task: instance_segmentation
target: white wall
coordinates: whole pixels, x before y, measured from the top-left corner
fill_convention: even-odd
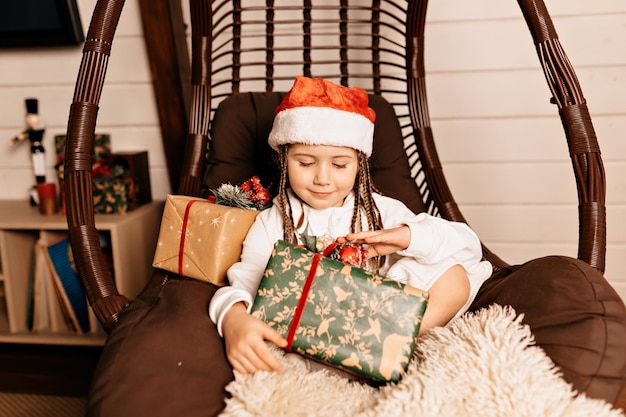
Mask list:
[[[578,225],[576,188],[563,130],[555,106],[549,103],[550,95],[529,34],[516,2],[437,0],[429,3],[429,25],[426,30],[427,82],[433,129],[444,168],[454,194],[467,219],[488,246],[508,262],[517,263],[542,255],[561,254],[576,256]],[[626,124],[626,3],[607,0],[594,1],[546,0],[562,45],[574,67],[586,98],[603,154],[607,178],[608,242],[606,276],[626,300],[626,145],[622,139]]]
[[[465,215],[487,245],[508,262],[517,263],[542,255],[561,254],[576,256],[577,228],[576,188],[562,128],[554,105],[549,104],[550,95],[527,28],[516,3],[497,0],[470,2],[459,0],[432,0],[429,6],[426,46],[430,111],[434,133],[451,188]],[[607,175],[608,246],[606,276],[626,300],[626,144],[621,138],[626,128],[626,3],[612,0],[545,0],[556,26],[561,42],[575,69],[587,100],[602,151]],[[97,131],[111,133],[113,151],[149,149],[154,198],[164,198],[169,189],[148,65],[142,38],[138,7],[135,1],[127,1],[117,33],[101,103]],[[54,174],[53,135],[64,132],[81,52],[79,48],[0,50],[0,136],[8,140],[23,129],[24,98],[34,96],[40,99],[40,111],[48,125],[45,141],[50,179]],[[3,199],[24,199],[32,181],[28,145],[13,149],[0,145],[0,192]],[[78,0],[85,29],[96,0]]]
[[[33,182],[29,146],[25,143],[10,148],[4,143],[24,129],[24,99],[28,97],[39,98],[39,111],[47,126],[44,139],[49,181],[55,178],[54,166],[56,156],[54,150],[54,136],[65,132],[77,74],[82,54],[82,46],[70,47],[23,49],[0,49],[0,140],[0,160],[0,191],[2,199],[24,199]],[[151,169],[151,178],[153,197],[162,199],[170,191],[160,134],[158,118],[144,43],[138,5],[136,1],[127,1],[115,37],[104,90],[102,96],[96,132],[111,133],[112,151],[148,150]],[[84,29],[86,33],[96,0],[77,0]]]

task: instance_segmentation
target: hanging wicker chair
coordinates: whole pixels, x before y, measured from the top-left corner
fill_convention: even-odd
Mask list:
[[[188,134],[178,194],[200,196],[225,178],[212,152],[221,140],[212,121],[219,104],[234,94],[252,91],[274,94],[287,91],[296,75],[323,77],[348,86],[361,86],[374,96],[381,96],[391,103],[397,117],[413,186],[424,210],[450,220],[465,221],[446,182],[436,150],[428,112],[424,60],[424,33],[427,1],[380,0],[368,2],[342,0],[315,7],[312,2],[191,0],[192,38],[192,87]],[[614,339],[613,332],[624,332],[626,324],[624,305],[602,276],[605,265],[605,178],[600,152],[585,100],[576,77],[560,44],[549,14],[541,0],[518,0],[529,28],[556,108],[562,121],[572,162],[579,200],[579,232],[578,259],[551,257],[531,261],[523,266],[510,266],[484,246],[484,256],[497,271],[480,292],[472,310],[494,303],[513,305],[533,330],[537,341],[564,371],[564,377],[588,395],[615,401],[626,373],[626,343]],[[158,406],[201,383],[198,375],[188,377],[189,384],[177,377],[165,388],[142,374],[152,360],[158,370],[163,360],[154,352],[137,353],[150,343],[157,352],[172,341],[166,334],[152,335],[149,326],[176,330],[178,339],[201,330],[185,330],[185,318],[195,302],[203,316],[194,326],[213,326],[206,316],[206,304],[215,288],[204,289],[202,297],[182,289],[186,285],[198,290],[200,283],[157,270],[145,292],[131,303],[116,288],[102,258],[93,212],[91,155],[98,108],[114,34],[124,1],[118,0],[98,0],[88,33],[69,119],[65,165],[67,215],[70,237],[78,269],[90,303],[105,329],[112,332],[102,357],[102,371],[96,379],[97,403],[103,403],[106,396],[129,402],[119,393],[133,383],[144,386],[133,388],[138,410],[149,411]],[[202,390],[223,393],[223,385],[232,378],[219,337],[212,333],[207,339],[192,339],[189,344],[211,345],[201,358],[209,361]],[[150,295],[163,294],[166,288],[186,303],[169,306],[175,310],[168,319],[130,319],[142,309],[151,306]],[[570,294],[589,293],[588,285],[603,289],[573,316],[567,316],[576,302]],[[128,382],[103,377],[104,371],[124,373],[118,369],[122,363],[140,370],[127,369]],[[585,339],[570,346],[571,339],[600,329],[607,330],[601,341]],[[550,280],[556,276],[573,287],[570,292],[557,293]],[[240,163],[243,178],[261,168],[248,159]],[[587,364],[593,362],[593,371],[571,359],[575,352],[585,352]],[[121,361],[119,354],[122,344],[129,353],[134,348],[138,356]],[[541,300],[550,307],[521,300],[520,290],[526,299]],[[406,201],[408,197],[392,188],[389,193]],[[529,287],[544,295],[538,298],[527,292]],[[216,411],[223,405],[220,398],[213,406]]]

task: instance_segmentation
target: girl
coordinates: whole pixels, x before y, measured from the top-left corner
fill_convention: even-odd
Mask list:
[[[273,206],[258,215],[245,240],[240,261],[228,270],[229,285],[218,289],[210,304],[209,314],[225,341],[227,357],[235,370],[244,373],[251,373],[261,370],[281,370],[281,366],[268,347],[266,341],[285,348],[287,342],[268,325],[248,314],[275,242],[280,239],[302,245],[302,236],[315,236],[319,252],[332,242],[358,241],[366,244],[370,267],[377,269],[378,273],[429,292],[430,298],[420,329],[420,335],[436,326],[443,326],[467,310],[483,281],[491,275],[492,269],[489,263],[481,260],[480,241],[467,225],[451,222],[422,213],[415,215],[401,202],[376,193],[370,179],[368,157],[372,154],[375,113],[368,105],[367,93],[359,88],[345,88],[320,78],[299,77],[276,110],[273,127],[269,137],[269,145],[278,152],[281,174],[278,196],[273,200]]]

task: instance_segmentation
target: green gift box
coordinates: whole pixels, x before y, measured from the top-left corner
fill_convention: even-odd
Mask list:
[[[94,213],[99,214],[123,214],[133,210],[137,206],[135,198],[136,193],[136,189],[135,181],[131,178],[110,178],[104,177],[102,178],[94,177],[93,181]]]
[[[381,382],[397,382],[406,373],[427,303],[428,293],[401,283],[331,259],[283,241],[277,241],[263,276],[252,307],[252,315],[266,322],[288,340],[287,350],[345,370],[365,378]]]

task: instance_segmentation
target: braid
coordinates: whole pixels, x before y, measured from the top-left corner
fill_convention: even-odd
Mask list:
[[[352,232],[363,230],[359,214],[362,211],[365,215],[367,222],[368,230],[382,230],[383,226],[379,210],[374,200],[373,195],[376,191],[371,179],[368,157],[360,151],[358,153],[358,161],[359,167],[353,190],[355,195],[355,205],[353,213],[351,228]]]
[[[351,231],[354,232],[362,230],[361,217],[360,213],[363,212],[366,218],[368,230],[383,230],[383,226],[380,212],[374,200],[373,194],[377,191],[371,179],[369,161],[366,155],[359,151],[358,154],[358,161],[359,167],[353,190],[355,195],[355,204],[352,218]],[[385,255],[371,260],[373,264],[373,268],[377,270],[385,263]]]
[[[279,162],[280,176],[278,196],[278,201],[282,216],[284,232],[283,236],[284,240],[296,245],[297,241],[291,207],[289,199],[287,195],[287,159],[286,157],[288,145],[284,145],[280,147],[279,154]]]

